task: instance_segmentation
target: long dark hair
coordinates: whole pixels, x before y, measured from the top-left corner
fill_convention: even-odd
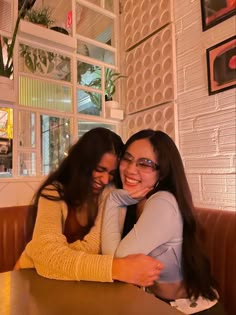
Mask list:
[[[92,184],[92,173],[96,168],[102,157],[106,153],[113,153],[118,156],[119,156],[124,144],[121,139],[117,134],[110,130],[102,127],[98,127],[92,129],[84,134],[70,149],[68,155],[61,163],[57,169],[49,175],[36,192],[33,198],[33,205],[34,211],[30,211],[29,223],[33,229],[36,216],[39,197],[41,196],[48,199],[57,201],[61,200],[65,201],[69,208],[78,207],[86,203],[91,204],[93,199]],[[88,213],[88,217],[95,220],[97,207],[88,207],[89,209],[94,208],[95,213]],[[50,189],[57,190],[59,194],[58,198],[50,196]],[[114,177],[114,183],[117,183],[118,170]],[[51,185],[54,186],[49,189],[44,187]]]
[[[209,261],[203,253],[201,249],[200,241],[197,235],[197,223],[194,216],[194,207],[190,190],[180,154],[173,140],[165,133],[161,131],[156,131],[149,129],[145,129],[131,136],[123,148],[122,155],[133,142],[141,139],[145,139],[149,140],[157,156],[158,163],[160,167],[159,184],[148,194],[147,198],[154,194],[156,192],[162,190],[172,193],[176,198],[183,221],[183,233],[182,256],[182,264],[183,276],[188,296],[191,297],[197,298],[201,295],[206,298],[212,300],[218,297],[213,289],[215,286],[215,282],[211,275]]]

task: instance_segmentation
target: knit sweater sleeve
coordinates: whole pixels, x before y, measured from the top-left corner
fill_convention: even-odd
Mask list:
[[[83,240],[74,242],[73,244],[68,244],[66,238],[63,234],[63,214],[65,203],[62,201],[49,200],[40,196],[38,206],[38,211],[32,240],[27,245],[20,259],[20,264],[21,268],[27,268],[34,267],[39,274],[48,278],[66,280],[82,280],[108,282],[112,282],[112,268],[113,256],[109,255],[99,255],[98,252],[100,248],[101,221],[102,211],[103,207],[100,207],[98,215],[94,226],[89,233]],[[59,194],[54,190],[49,194],[56,196]]]

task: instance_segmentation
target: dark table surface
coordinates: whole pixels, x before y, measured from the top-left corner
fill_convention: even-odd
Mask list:
[[[3,315],[94,315],[151,315],[181,315],[181,313],[172,307],[137,287],[132,285],[118,282],[112,283],[104,283],[80,281],[63,281],[47,279],[40,276],[32,269],[23,270],[0,273],[0,314]]]

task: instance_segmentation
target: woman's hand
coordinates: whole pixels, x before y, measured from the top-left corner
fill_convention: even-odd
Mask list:
[[[144,187],[146,188],[133,189],[129,189],[129,191],[126,187],[126,191],[128,191],[129,196],[133,198],[133,199],[140,200],[144,199],[148,193],[149,192],[154,188],[152,187]]]
[[[141,286],[148,286],[153,285],[154,281],[158,279],[161,271],[164,267],[162,263],[155,259],[149,256],[142,254],[136,254],[132,255],[129,255],[123,258],[114,258],[113,263],[112,273],[113,279]]]

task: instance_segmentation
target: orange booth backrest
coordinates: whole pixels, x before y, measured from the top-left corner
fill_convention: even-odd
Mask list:
[[[200,237],[203,241],[203,247],[210,260],[212,273],[218,284],[218,289],[222,303],[224,304],[225,309],[229,315],[236,315],[236,211],[222,210],[206,209],[196,208],[196,215],[197,219],[200,223],[202,228]]]

